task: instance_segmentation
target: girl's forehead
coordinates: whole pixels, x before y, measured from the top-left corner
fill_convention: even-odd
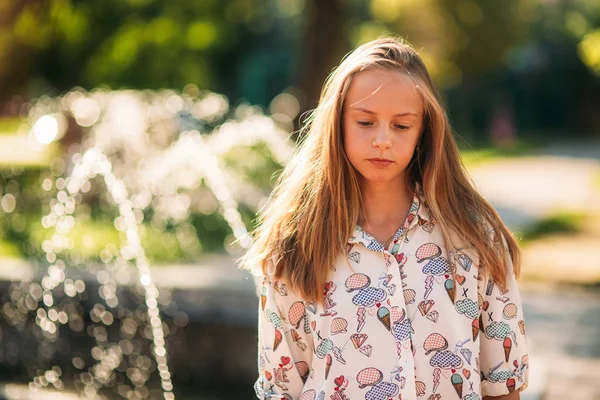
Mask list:
[[[354,75],[347,92],[344,104],[344,108],[349,111],[358,108],[384,114],[388,113],[392,114],[410,112],[420,114],[423,107],[421,97],[415,87],[414,81],[405,74],[397,71],[389,70],[380,70],[373,69],[360,72]]]

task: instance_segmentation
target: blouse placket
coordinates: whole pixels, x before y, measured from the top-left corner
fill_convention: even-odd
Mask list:
[[[417,199],[412,205],[400,235],[389,244],[388,248],[382,250],[386,266],[386,272],[388,279],[384,285],[397,290],[388,290],[390,328],[390,332],[394,338],[396,347],[396,353],[398,357],[398,368],[396,378],[399,382],[402,389],[402,400],[415,400],[416,386],[414,354],[411,335],[413,332],[404,297],[403,290],[407,285],[402,278],[402,266],[406,260],[402,252],[406,238],[411,230],[418,222],[418,214],[419,204]],[[379,308],[378,313],[378,318],[385,318],[386,311]],[[402,255],[400,259],[397,255]]]

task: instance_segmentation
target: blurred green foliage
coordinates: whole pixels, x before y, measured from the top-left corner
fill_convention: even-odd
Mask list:
[[[14,135],[19,129],[23,124],[22,118],[14,117],[9,118],[0,118],[0,135]]]
[[[229,168],[237,173],[244,179],[262,188],[268,193],[275,184],[277,177],[283,166],[275,161],[267,145],[261,142],[251,146],[245,147],[234,147],[223,155],[222,162]]]
[[[461,157],[466,167],[470,168],[474,166],[492,161],[496,161],[507,158],[521,157],[530,154],[534,151],[537,151],[544,146],[540,143],[519,141],[512,144],[511,147],[500,147],[478,146],[461,148]]]
[[[0,257],[5,258],[24,258],[24,256],[16,244],[5,239],[0,239]]]
[[[575,234],[583,231],[584,224],[588,215],[583,213],[571,212],[564,212],[556,212],[534,223],[534,224],[520,232],[516,232],[516,236],[520,238],[521,243],[525,244],[525,243],[547,236],[555,234]]]
[[[0,199],[9,192],[15,199],[15,209],[8,213],[4,212],[0,206],[0,257],[13,257],[43,260],[46,256],[41,247],[44,240],[51,240],[54,230],[44,228],[41,223],[43,216],[48,214],[50,201],[56,194],[56,188],[48,192],[42,189],[42,181],[47,178],[57,179],[50,174],[47,166],[30,166],[24,167],[8,166],[0,167]],[[186,235],[177,234],[182,225],[168,221],[162,226],[156,226],[152,222],[154,210],[148,207],[144,212],[144,221],[140,227],[141,242],[151,263],[163,263],[192,261],[204,252],[224,252],[224,243],[230,239],[231,229],[218,210],[207,214],[193,211],[188,222],[195,230],[197,242],[191,243]],[[101,261],[100,252],[108,247],[119,248],[126,235],[115,228],[114,221],[118,214],[116,207],[102,195],[106,190],[101,178],[93,178],[91,191],[83,195],[83,205],[78,205],[74,214],[77,222],[67,236],[74,246],[65,252],[67,259]],[[272,154],[266,145],[261,143],[251,146],[238,146],[224,155],[223,162],[226,167],[238,174],[241,179],[250,182],[266,195],[271,191],[282,166],[272,158]],[[255,211],[245,204],[240,204],[239,211],[246,226],[251,229],[255,222]]]
[[[66,91],[77,85],[88,89],[107,85],[113,88],[182,88],[191,81],[203,89],[214,90],[237,97],[238,81],[232,80],[241,66],[250,67],[257,52],[252,50],[262,38],[264,26],[273,24],[278,8],[272,8],[267,2],[259,0],[176,0],[172,1],[138,0],[79,1],[75,0],[30,0],[18,5],[9,0],[0,0],[0,9],[8,10],[7,23],[0,35],[0,53],[15,53],[18,63],[0,62],[0,86],[11,87],[13,92],[20,92],[30,79],[34,84],[35,97],[51,87]],[[267,95],[272,97],[278,93],[273,87]],[[14,64],[19,64],[19,69],[28,72],[27,76],[21,74]],[[8,79],[22,81],[11,86]],[[265,103],[270,98],[261,98]]]
[[[0,0],[0,55],[0,93],[38,96],[52,89],[68,90],[77,85],[88,89],[108,85],[113,88],[182,88],[189,83],[224,94],[236,101],[241,98],[265,105],[288,85],[295,85],[310,98],[303,100],[302,109],[310,108],[315,92],[307,87],[319,83],[339,60],[325,57],[329,53],[343,54],[359,44],[385,33],[399,34],[414,44],[427,64],[433,78],[445,95],[454,124],[469,139],[477,138],[477,133],[486,132],[497,108],[508,107],[520,134],[535,130],[584,133],[595,132],[600,125],[592,110],[599,105],[600,47],[600,2],[593,0],[554,1],[534,0],[483,1],[479,0],[132,0],[83,1],[79,0]],[[341,31],[342,39],[332,44],[320,37],[314,42],[306,42],[311,32],[325,33],[319,21],[329,21]]]

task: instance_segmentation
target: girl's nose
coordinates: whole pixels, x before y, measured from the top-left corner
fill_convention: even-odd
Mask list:
[[[391,145],[391,135],[390,128],[385,126],[382,126],[381,128],[377,130],[375,137],[373,141],[373,145],[374,147],[378,147],[389,148]]]

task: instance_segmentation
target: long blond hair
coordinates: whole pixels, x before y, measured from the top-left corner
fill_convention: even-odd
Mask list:
[[[244,256],[237,260],[240,267],[265,274],[266,261],[276,256],[274,278],[282,279],[305,300],[323,304],[323,295],[330,268],[340,254],[346,250],[346,244],[356,225],[363,205],[358,175],[344,151],[341,120],[344,100],[353,77],[357,73],[369,68],[400,70],[412,79],[424,101],[423,131],[419,140],[419,151],[415,153],[407,168],[407,185],[414,192],[419,182],[432,216],[440,227],[448,250],[469,245],[476,251],[481,271],[502,287],[506,286],[506,275],[511,261],[518,277],[521,255],[518,243],[494,209],[476,190],[464,167],[441,97],[435,88],[424,63],[414,48],[403,40],[395,37],[381,37],[360,46],[345,56],[341,63],[326,79],[317,108],[312,110],[300,131],[300,138],[293,157],[280,176],[266,206],[259,211],[257,227],[253,233],[254,243]],[[495,239],[490,241],[490,227],[495,233]]]

